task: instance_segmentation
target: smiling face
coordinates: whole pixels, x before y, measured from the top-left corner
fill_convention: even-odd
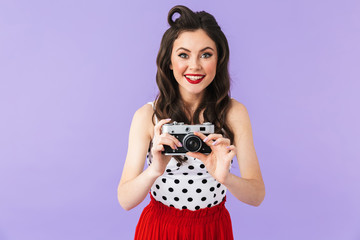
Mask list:
[[[202,94],[204,89],[212,82],[216,74],[217,58],[217,51],[215,42],[208,36],[204,30],[200,29],[193,31],[183,31],[174,42],[172,50],[170,68],[173,72],[175,78],[179,85],[179,89],[180,93],[183,97],[188,96],[198,96]]]

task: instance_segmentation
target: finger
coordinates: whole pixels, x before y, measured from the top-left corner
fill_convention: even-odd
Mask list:
[[[172,135],[168,133],[163,133],[160,135],[168,138],[172,140],[175,144],[176,145],[179,147],[182,147],[182,143],[175,137]]]
[[[235,155],[237,151],[236,147],[234,145],[231,145],[226,147],[230,152],[228,153],[233,153]]]
[[[210,134],[204,139],[204,143],[205,142],[212,140],[216,140],[215,141],[219,138],[220,138],[224,137],[220,134]]]
[[[160,152],[165,150],[163,145],[156,145],[158,146],[154,146],[152,151],[155,152]]]
[[[227,138],[219,138],[211,144],[213,145],[213,146],[221,144],[230,145],[230,140]]]
[[[164,119],[160,121],[155,125],[154,130],[154,136],[157,136],[161,134],[161,130],[162,126],[163,125],[171,121],[171,120],[169,117],[168,119]]]
[[[207,136],[200,132],[194,132],[194,134],[198,136],[205,142],[207,142],[211,140],[216,140],[218,138],[224,137],[220,134],[211,134],[207,135]]]
[[[164,137],[160,137],[159,140],[158,144],[167,145],[171,147],[173,149],[177,149],[176,142],[171,137],[163,136]]]
[[[202,139],[205,143],[206,144],[211,147],[212,145],[212,140],[210,139],[209,141],[209,136],[211,137],[211,135],[217,135],[217,137],[222,137],[222,135],[220,134],[210,134],[207,136],[200,132],[194,132],[195,135],[201,138],[201,141]]]

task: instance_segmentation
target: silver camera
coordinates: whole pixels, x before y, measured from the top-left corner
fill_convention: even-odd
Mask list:
[[[168,133],[178,139],[181,143],[183,147],[178,147],[178,149],[172,149],[169,145],[164,145],[164,149],[165,149],[162,153],[166,155],[185,155],[186,152],[198,152],[208,154],[211,152],[211,148],[205,143],[197,136],[193,133],[194,131],[203,133],[206,136],[214,132],[214,126],[211,122],[206,122],[202,124],[194,125],[186,125],[182,122],[178,123],[174,121],[173,123],[167,124],[162,125],[162,133]]]

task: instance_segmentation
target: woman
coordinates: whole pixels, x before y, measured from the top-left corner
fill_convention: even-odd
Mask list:
[[[168,20],[170,27],[164,34],[157,58],[158,71],[156,77],[159,93],[154,102],[141,107],[134,115],[130,129],[128,151],[118,190],[119,204],[128,211],[141,203],[150,191],[151,203],[143,210],[136,228],[135,239],[233,239],[230,215],[224,204],[226,200],[226,190],[230,191],[240,201],[258,207],[265,197],[265,189],[253,142],[250,120],[245,106],[229,96],[230,82],[228,70],[229,50],[227,40],[213,16],[205,12],[194,12],[184,6],[176,6],[169,11]],[[206,136],[200,132],[195,132],[211,149],[211,153],[207,155],[199,152],[187,152],[185,156],[171,156],[162,154],[165,145],[175,149],[182,146],[180,141],[172,135],[161,131],[163,125],[175,121],[193,125],[211,122],[215,127],[215,133]],[[235,155],[237,156],[241,177],[230,173],[231,163]],[[148,167],[143,171],[146,154],[148,158]],[[174,21],[172,16],[179,12],[179,17]]]

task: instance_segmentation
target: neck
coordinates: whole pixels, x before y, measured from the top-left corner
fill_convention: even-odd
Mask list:
[[[195,111],[198,107],[200,105],[201,101],[202,100],[204,95],[204,91],[198,94],[188,94],[190,93],[184,94],[180,93],[181,97],[187,111],[191,114],[191,119]]]

